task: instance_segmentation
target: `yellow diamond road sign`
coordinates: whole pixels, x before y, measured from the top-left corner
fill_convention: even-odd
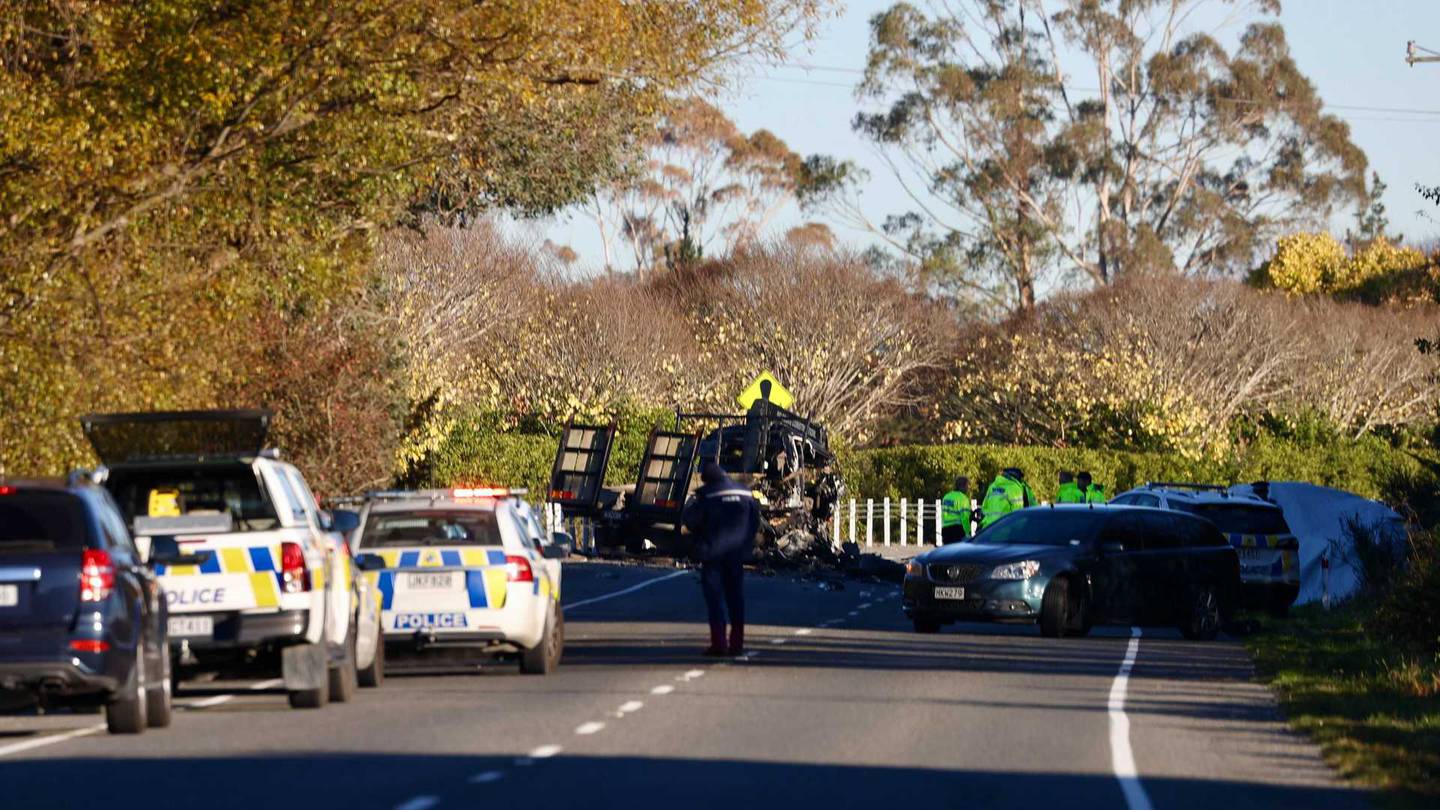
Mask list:
[[[782,408],[789,409],[794,405],[794,396],[781,385],[774,375],[767,371],[762,373],[736,398],[742,408],[748,410],[758,400],[762,398],[762,387],[768,385],[768,401]]]

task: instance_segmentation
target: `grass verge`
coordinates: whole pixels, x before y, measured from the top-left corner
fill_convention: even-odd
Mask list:
[[[1328,612],[1314,605],[1295,609],[1288,620],[1263,619],[1259,631],[1247,639],[1261,677],[1274,688],[1291,725],[1318,742],[1325,758],[1348,781],[1380,789],[1379,806],[1391,808],[1435,808],[1440,797],[1440,657],[1427,661],[1401,651],[1364,628],[1370,611],[1363,605],[1350,605]]]

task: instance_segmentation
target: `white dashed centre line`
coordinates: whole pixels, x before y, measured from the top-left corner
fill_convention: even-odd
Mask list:
[[[677,681],[687,682],[703,676],[706,673],[702,670],[690,670],[683,674],[683,675],[676,678]]]
[[[486,784],[498,781],[504,777],[504,773],[500,771],[484,771],[476,774],[470,777],[467,781],[472,784]]]
[[[808,628],[797,629],[794,633],[794,635],[801,636],[805,636],[810,635],[813,631]]]
[[[651,694],[658,695],[667,695],[674,691],[674,686],[667,684],[666,684],[656,686],[651,689]]]
[[[644,706],[643,702],[631,700],[621,705],[617,710],[622,714],[628,714],[639,710]]]
[[[428,810],[438,805],[440,800],[435,796],[425,795],[412,798],[396,806],[394,810]]]
[[[592,735],[599,732],[605,728],[605,723],[597,721],[591,721],[582,724],[575,729],[575,734],[585,736]]]
[[[786,643],[788,639],[782,638],[774,638],[770,639],[770,644],[781,645]]]
[[[852,610],[848,612],[848,615],[852,617],[858,616],[859,612],[858,610]]]

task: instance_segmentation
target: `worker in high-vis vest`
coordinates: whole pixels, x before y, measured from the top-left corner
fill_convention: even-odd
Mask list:
[[[1084,503],[1094,503],[1103,504],[1107,502],[1104,486],[1093,482],[1092,476],[1089,471],[1081,471],[1077,476],[1077,483],[1079,488],[1084,494]]]
[[[1085,493],[1075,482],[1075,477],[1071,471],[1061,470],[1058,477],[1059,484],[1055,501],[1058,504],[1076,504],[1085,502]]]
[[[982,517],[980,528],[982,530],[1006,515],[1018,510],[1035,505],[1037,501],[1032,490],[1024,480],[1024,472],[1017,468],[1006,468],[1001,472],[990,486],[981,505]]]
[[[941,506],[942,517],[941,546],[965,541],[970,534],[971,510],[971,501],[968,489],[968,477],[961,476],[956,479],[954,488],[943,496]]]

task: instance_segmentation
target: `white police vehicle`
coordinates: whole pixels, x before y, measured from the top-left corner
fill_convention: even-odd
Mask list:
[[[564,625],[560,604],[561,562],[570,552],[573,543],[562,532],[548,539],[533,509],[521,498],[525,490],[474,487],[451,489],[376,492],[367,494],[357,535],[357,556],[382,599],[382,624],[385,643],[420,650],[433,647],[464,647],[519,660],[521,672],[546,675],[557,667],[563,651]]]
[[[211,671],[229,677],[259,677],[280,670],[293,708],[312,708],[349,699],[357,685],[377,686],[383,678],[383,650],[380,643],[378,597],[356,573],[344,533],[359,523],[356,513],[321,511],[300,471],[264,447],[270,412],[255,410],[90,415],[82,418],[82,427],[107,469],[102,479],[131,527],[139,550],[154,565],[167,599],[169,636],[177,677]]]
[[[1241,606],[1264,610],[1283,617],[1298,594],[1300,582],[1299,543],[1278,505],[1255,494],[1233,492],[1224,486],[1190,483],[1153,482],[1115,496],[1109,503],[1164,508],[1199,515],[1214,523],[1238,552],[1241,568]]]

